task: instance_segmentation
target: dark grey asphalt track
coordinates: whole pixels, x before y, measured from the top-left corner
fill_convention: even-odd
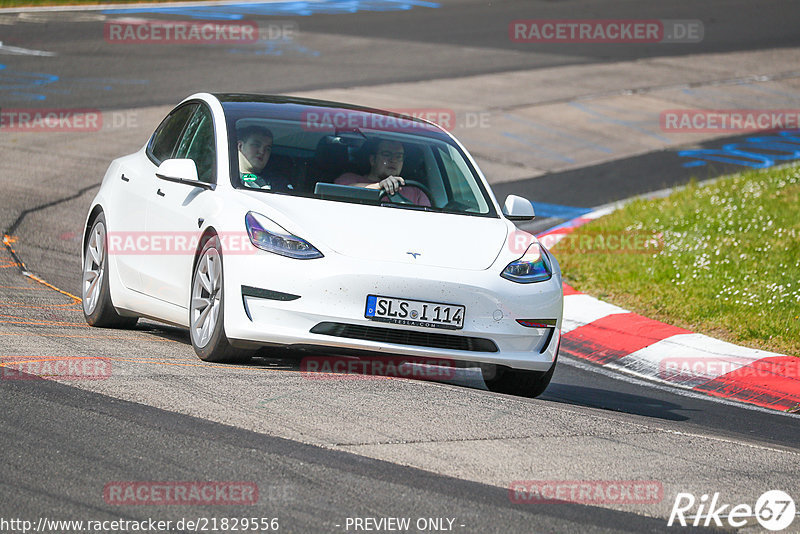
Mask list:
[[[719,162],[712,162],[696,167],[684,167],[677,161],[675,149],[658,151],[573,170],[553,173],[535,178],[496,184],[491,187],[498,199],[511,193],[553,204],[591,208],[664,189],[684,185],[693,179],[699,182],[724,175],[743,172],[743,166]],[[718,149],[727,144],[744,141],[750,134],[698,143],[696,149]]]
[[[752,411],[735,403],[722,404],[699,394],[688,396],[677,394],[673,388],[657,386],[645,386],[643,381],[628,381],[611,372],[601,375],[591,370],[593,364],[578,362],[576,367],[568,363],[558,366],[552,383],[540,399],[651,419],[677,422],[683,431],[701,433],[713,428],[714,434],[724,438],[749,441],[790,449],[796,449],[800,434],[797,418],[778,414]]]
[[[300,16],[246,16],[246,21],[294,21],[300,29],[294,45],[277,49],[259,44],[234,46],[110,44],[103,40],[103,21],[74,22],[75,15],[42,16],[46,22],[24,22],[0,27],[0,40],[9,45],[58,53],[54,58],[18,55],[0,55],[0,61],[8,70],[0,73],[0,106],[17,106],[26,101],[34,106],[61,106],[115,109],[173,103],[196,91],[280,93],[313,89],[454,77],[562,65],[620,61],[640,58],[798,46],[800,38],[795,22],[800,18],[800,4],[783,0],[641,1],[634,0],[502,1],[446,0],[439,8],[415,7],[407,11],[376,12],[362,11],[351,14]],[[535,19],[690,19],[703,21],[705,32],[703,42],[688,44],[539,44],[512,43],[507,30],[512,20]],[[45,96],[46,101],[28,99],[19,92]],[[27,87],[32,75],[40,74],[39,85]],[[180,16],[147,14],[148,18],[171,19]]]
[[[0,487],[3,514],[36,522],[46,512],[51,519],[152,519],[177,522],[181,518],[216,517],[263,517],[280,519],[280,532],[344,532],[347,517],[454,518],[454,532],[528,532],[545,533],[668,532],[665,521],[571,503],[524,505],[511,504],[507,490],[441,476],[414,469],[259,434],[106,397],[47,381],[1,381],[4,473]],[[117,480],[237,481],[257,484],[260,499],[251,506],[131,506],[108,504],[102,495],[105,482]]]
[[[112,45],[102,41],[102,22],[70,22],[70,17],[0,26],[0,38],[5,44],[57,52],[53,58],[0,55],[7,72],[0,71],[0,107],[94,107],[114,109],[171,104],[198,90],[276,92],[461,76],[518,69],[675,55],[757,49],[800,45],[800,3],[781,1],[652,2],[607,0],[551,2],[443,2],[440,9],[415,8],[405,12],[263,18],[296,21],[300,29],[299,43],[319,56],[295,50],[279,56],[259,54],[256,45],[236,52],[220,47],[184,46],[165,47]],[[505,490],[352,455],[271,437],[43,381],[0,381],[3,472],[0,485],[1,514],[37,518],[45,509],[60,519],[79,518],[226,516],[279,516],[283,532],[335,531],[332,525],[348,516],[458,517],[467,532],[651,532],[666,530],[664,521],[572,504],[526,508],[510,505]],[[796,419],[744,409],[625,382],[563,364],[542,400],[611,413],[623,420],[667,422],[674,428],[795,451],[800,438]],[[546,202],[588,207],[687,181],[690,176],[711,177],[729,169],[722,166],[680,170],[663,164],[671,154],[656,153],[596,166],[493,187],[500,198],[510,191]],[[529,47],[508,41],[507,24],[516,18],[660,18],[704,20],[707,35],[702,44],[595,47],[582,45]],[[192,507],[111,507],[102,501],[102,484],[112,480],[255,480],[264,498],[255,508],[210,510]],[[23,222],[15,228],[28,243],[40,241],[45,244],[23,260],[46,279],[71,292],[78,293],[77,254],[64,263],[47,258],[62,258],[63,247],[46,243],[60,230]],[[57,194],[15,190],[2,216],[6,231],[23,211],[74,196],[78,191],[61,182]],[[81,210],[94,192],[90,187],[84,195],[58,204],[60,211]],[[18,88],[33,79],[43,82]]]

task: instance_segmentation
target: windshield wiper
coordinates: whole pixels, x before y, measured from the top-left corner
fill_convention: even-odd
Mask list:
[[[428,212],[439,211],[431,207],[418,205],[414,204],[396,203],[390,202],[381,202],[381,206],[396,208],[417,210],[418,211],[430,211]]]

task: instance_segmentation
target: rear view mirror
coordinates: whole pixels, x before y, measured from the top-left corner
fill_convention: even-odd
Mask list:
[[[533,205],[530,201],[522,197],[514,195],[509,195],[506,199],[502,211],[504,216],[513,221],[520,221],[533,220],[535,216]]]

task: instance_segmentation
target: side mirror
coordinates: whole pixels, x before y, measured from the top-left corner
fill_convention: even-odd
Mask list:
[[[522,221],[533,220],[535,216],[533,205],[530,201],[522,197],[514,195],[509,195],[506,199],[502,211],[504,216],[513,221]]]
[[[167,159],[160,164],[156,172],[157,177],[164,180],[209,189],[211,189],[211,184],[199,181],[195,162],[190,159]]]

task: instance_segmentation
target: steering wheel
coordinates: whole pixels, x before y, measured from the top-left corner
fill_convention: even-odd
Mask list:
[[[415,180],[404,180],[405,183],[403,187],[412,186],[422,191],[429,199],[431,206],[433,206],[433,195],[429,187]],[[416,204],[398,192],[392,195],[387,195],[390,201],[403,204]]]

